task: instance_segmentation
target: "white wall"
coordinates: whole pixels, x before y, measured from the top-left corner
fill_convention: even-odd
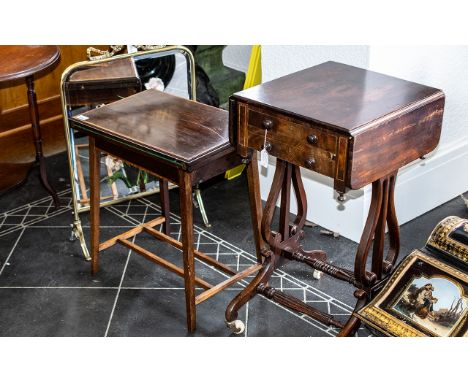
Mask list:
[[[305,68],[319,64],[326,61],[332,60],[360,67],[367,67],[369,60],[369,46],[302,46],[298,45],[290,46],[274,46],[262,45],[262,77],[263,82],[268,81]]]
[[[465,105],[468,98],[468,47],[464,46],[439,47],[433,46],[413,47],[353,46],[262,46],[262,62],[263,80],[267,81],[328,60],[333,60],[388,74],[443,89],[447,98],[440,146],[425,160],[412,163],[399,172],[396,189],[396,207],[399,220],[402,224],[426,212],[468,190],[468,171],[462,171],[468,168],[468,109]],[[341,206],[337,201],[330,179],[303,169],[304,180],[309,206],[308,219],[358,242],[364,226],[370,200],[370,185],[361,190],[349,192],[347,201]],[[261,169],[261,186],[262,198],[266,200],[274,170],[273,166],[274,160],[270,160],[269,170]],[[295,212],[296,207],[292,205],[291,212]]]
[[[395,200],[398,217],[402,224],[426,212],[468,190],[468,46],[408,46],[404,47],[386,46],[371,46],[370,53],[369,69],[442,89],[445,93],[446,99],[442,131],[439,146],[429,155],[427,160],[411,164],[401,171],[397,182]]]
[[[226,66],[245,73],[247,72],[248,66],[250,60],[252,45],[227,45],[224,49],[222,53],[222,57],[223,63]]]
[[[439,148],[440,150],[457,141],[468,139],[468,46],[430,46],[410,47],[372,46],[370,52],[369,69],[441,89],[446,93],[446,102],[444,116],[444,121]]]

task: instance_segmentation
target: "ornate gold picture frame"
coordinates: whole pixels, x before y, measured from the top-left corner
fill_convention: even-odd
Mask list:
[[[468,245],[465,244],[468,237],[468,220],[455,216],[449,216],[441,221],[433,230],[427,242],[427,246],[431,247],[444,253],[445,254],[462,261],[468,264]]]
[[[380,293],[375,297],[371,303],[355,314],[366,323],[387,335],[408,337],[425,336],[435,337],[439,336],[460,337],[467,336],[468,328],[468,278],[467,274],[433,258],[418,250],[414,250],[400,265]]]

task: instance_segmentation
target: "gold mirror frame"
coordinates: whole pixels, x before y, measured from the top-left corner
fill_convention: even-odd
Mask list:
[[[80,206],[77,193],[77,176],[73,162],[73,153],[75,147],[71,138],[72,131],[69,125],[69,106],[67,102],[66,91],[66,85],[72,73],[81,68],[124,59],[143,56],[158,57],[162,57],[174,54],[181,54],[185,57],[187,64],[187,70],[188,94],[190,99],[196,100],[196,88],[195,65],[193,54],[188,48],[178,45],[161,46],[154,49],[116,55],[109,58],[105,58],[97,60],[79,62],[70,66],[62,73],[60,87],[61,99],[66,141],[70,176],[73,212],[72,237],[79,240],[83,254],[86,260],[90,260],[89,251],[84,236],[80,217],[80,213],[89,211],[89,206]],[[101,202],[100,206],[102,207],[145,196],[158,192],[157,190],[151,190],[149,191],[141,192],[114,199]]]

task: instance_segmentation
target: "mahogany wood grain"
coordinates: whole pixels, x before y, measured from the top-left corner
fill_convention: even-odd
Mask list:
[[[211,297],[242,279],[258,271],[262,268],[262,264],[256,264],[251,266],[244,270],[237,273],[231,277],[218,284],[212,288],[198,295],[195,300],[195,304],[197,305]]]
[[[60,57],[60,52],[57,46],[51,45],[47,46],[41,45],[8,45],[4,46],[0,46],[0,82],[6,81],[10,81],[28,77],[39,73],[54,64]]]
[[[271,225],[276,208],[276,202],[280,194],[281,189],[283,180],[285,175],[287,162],[281,161],[277,161],[277,164],[271,187],[263,212],[261,224],[261,232],[264,240],[272,247],[274,244],[274,237],[272,237],[270,223]]]
[[[60,204],[59,199],[54,189],[49,183],[45,166],[45,161],[42,149],[42,139],[36,94],[34,84],[34,76],[39,74],[46,69],[51,67],[60,57],[60,52],[57,46],[0,46],[0,83],[10,83],[22,79],[26,79],[28,106],[36,157],[35,160],[39,165],[39,174],[40,180],[44,188],[52,195],[56,209]]]
[[[2,176],[0,180],[0,192],[9,190],[14,186],[23,182],[30,168],[35,161],[36,154],[34,145],[31,140],[32,128],[28,110],[27,88],[24,78],[0,82],[0,148],[0,174],[7,173],[9,168],[17,167],[18,171],[10,172],[8,177]],[[78,61],[86,60],[86,46],[70,45],[60,45],[61,57],[50,68],[44,70],[34,77],[35,90],[37,95],[42,141],[42,150],[45,157],[63,152],[66,148],[59,88],[61,74],[65,68]],[[2,55],[3,59],[7,60],[9,58]],[[6,47],[2,46],[0,51]]]
[[[99,132],[118,140],[124,140],[142,148],[154,154],[177,159],[186,164],[190,164],[205,157],[216,153],[229,146],[228,123],[228,114],[223,110],[158,91],[153,89],[149,89],[132,96],[84,113],[71,120],[92,130],[98,126]],[[153,134],[156,128],[159,134]],[[202,128],[203,133],[199,134]]]
[[[390,176],[389,182],[388,199],[387,223],[389,239],[389,246],[388,250],[387,255],[384,261],[384,272],[388,274],[391,272],[398,258],[400,246],[400,231],[397,219],[395,206],[394,201],[394,192],[396,180],[396,173]]]
[[[260,284],[257,289],[257,291],[265,296],[270,299],[281,305],[293,310],[307,315],[314,318],[322,323],[340,328],[343,328],[344,325],[338,321],[331,315],[323,312],[315,308],[292,296],[286,294],[271,287],[267,286],[263,284]]]
[[[266,251],[262,253],[264,257],[263,265],[261,269],[249,284],[232,300],[231,300],[226,309],[225,314],[225,318],[227,322],[232,322],[238,318],[238,312],[242,306],[246,304],[257,292],[257,287],[264,282],[267,282],[274,270],[274,266],[276,259],[275,255],[270,251],[264,250]]]
[[[352,66],[330,61],[311,67],[236,93],[234,97],[262,108],[268,107],[279,111],[289,116],[307,120],[338,131],[347,133],[371,123],[378,123],[382,118],[408,106],[421,106],[421,100],[435,96],[440,97],[444,94],[438,89]]]
[[[137,78],[137,73],[136,68],[131,58],[130,58],[107,62],[90,62],[89,66],[85,67],[81,67],[77,70],[70,74],[69,81],[73,83],[92,82],[100,82],[106,80],[120,80],[128,78]]]
[[[165,219],[163,225],[163,230],[166,235],[170,235],[170,207],[169,192],[169,188],[168,181],[164,179],[160,178],[159,181],[159,190],[161,209],[164,219]]]
[[[112,102],[132,95],[142,90],[142,85],[132,60],[131,58],[101,63],[90,63],[90,65],[85,67],[81,67],[71,74],[65,84],[67,103],[70,106],[95,105]]]
[[[61,53],[60,58],[49,70],[40,73],[40,76],[35,78],[35,85],[39,104],[43,101],[53,97],[60,97],[60,82],[62,72],[69,66],[74,63],[87,60],[86,50],[88,45],[60,45],[59,48]],[[0,109],[2,114],[19,107],[27,106],[26,87],[24,80],[16,80],[12,82],[7,82],[0,84]],[[61,115],[61,106],[59,100],[58,111],[58,115]],[[44,111],[40,110],[40,116]]]
[[[102,151],[127,162],[162,179],[161,190],[162,217],[158,222],[167,221],[169,215],[164,206],[169,204],[168,196],[164,191],[164,183],[170,181],[179,186],[179,196],[182,238],[180,242],[165,233],[155,230],[146,222],[101,244],[101,249],[108,248],[116,242],[127,246],[151,260],[181,275],[180,269],[176,270],[174,265],[145,249],[131,243],[128,239],[138,233],[144,231],[174,247],[182,250],[184,283],[188,332],[193,332],[196,327],[196,303],[200,303],[220,292],[233,283],[261,269],[262,256],[257,253],[258,263],[247,270],[239,272],[194,249],[193,226],[193,204],[192,197],[193,187],[199,183],[221,173],[240,163],[246,163],[251,207],[254,236],[257,250],[261,251],[263,247],[259,231],[261,208],[257,162],[253,150],[247,150],[244,157],[239,156],[228,140],[228,129],[226,113],[191,101],[154,91],[147,91],[145,97],[156,94],[156,106],[149,99],[146,107],[133,109],[130,105],[134,105],[136,95],[95,110],[93,124],[87,123],[76,118],[71,119],[74,128],[89,135],[92,143],[90,150]],[[231,277],[217,285],[213,286],[196,300],[195,287],[199,281],[195,274],[195,257]],[[175,149],[171,151],[159,135],[168,133],[172,129],[177,129],[179,145],[175,142]],[[133,139],[126,139],[123,133],[132,128],[138,129],[141,121],[149,122],[143,135],[139,131],[133,135]],[[126,104],[121,113],[107,107],[117,104]],[[219,146],[203,143],[207,136],[218,142]],[[187,146],[195,154],[191,156],[183,152]],[[145,114],[133,119],[135,110]],[[103,116],[103,125],[95,123]],[[144,143],[136,140],[148,137]],[[196,148],[188,146],[200,143]],[[161,109],[161,105],[166,105],[165,110]],[[174,105],[181,105],[177,109]]]
[[[137,234],[141,232],[147,228],[151,228],[157,225],[163,224],[165,221],[165,216],[160,216],[145,223],[139,225],[119,235],[113,237],[104,242],[99,245],[99,251],[102,251],[113,246],[120,240],[127,239],[137,235]]]
[[[195,276],[195,272],[193,232],[193,212],[192,189],[191,176],[189,172],[179,171],[179,190],[180,210],[183,217],[181,221],[181,231],[183,250],[184,278],[185,284],[185,294],[187,318],[187,327],[189,332],[193,332],[196,328],[195,288],[194,280]]]
[[[257,154],[254,150],[250,163],[248,163],[246,170],[249,195],[249,200],[251,215],[251,220],[255,245],[257,261],[259,263],[263,263],[263,258],[261,254],[265,245],[261,235],[261,227],[262,203],[260,194],[259,175],[258,171]]]
[[[292,165],[286,162],[285,178],[282,183],[281,196],[281,202],[279,224],[279,232],[282,236],[282,238],[287,238],[290,232],[289,229],[290,198],[291,194],[291,183],[292,169]]]
[[[411,105],[411,110],[403,110],[396,113],[391,119],[370,124],[358,132],[354,133],[349,156],[347,183],[351,189],[358,189],[382,177],[427,154],[435,149],[440,139],[445,100],[443,92],[439,91],[432,96]]]
[[[122,244],[126,247],[138,253],[147,259],[155,263],[180,276],[184,276],[184,269],[176,266],[172,263],[158,256],[142,247],[123,238],[119,238],[118,242]],[[194,277],[194,284],[208,290],[212,289],[213,285],[197,277]]]
[[[26,77],[29,111],[33,135],[33,139],[36,155],[35,161],[39,164],[40,180],[43,186],[52,197],[56,208],[59,208],[60,202],[56,192],[52,186],[50,185],[46,171],[44,154],[42,148],[42,138],[39,119],[36,94],[35,92],[33,75]]]
[[[337,335],[337,337],[344,337],[353,336],[359,328],[361,324],[360,319],[356,315],[352,314],[349,319],[344,326]],[[367,302],[369,297],[366,291],[358,289],[354,292],[354,296],[357,300],[353,313],[357,312],[365,306]]]
[[[232,129],[241,153],[247,148],[259,149],[263,147],[265,132],[264,124],[268,125],[267,136],[270,154],[276,157],[335,179],[335,189],[344,193],[345,188],[358,189],[392,172],[430,152],[436,147],[440,137],[445,98],[441,90],[366,70],[334,62],[327,62],[257,86],[232,95],[230,106],[237,118],[231,118]]]
[[[227,274],[234,275],[237,273],[232,268],[224,264],[220,263],[204,253],[194,249],[194,256],[199,259],[208,264],[222,271]],[[162,240],[170,244],[176,248],[182,250],[184,245],[179,241],[178,241],[171,237],[145,225],[143,229],[148,233],[160,240]]]
[[[266,285],[274,269],[281,265],[283,259],[296,260],[336,278],[350,283],[360,289],[355,290],[356,309],[363,306],[376,287],[392,270],[397,259],[400,245],[399,230],[394,203],[394,190],[397,172],[403,166],[433,150],[439,142],[445,99],[441,90],[343,64],[328,62],[257,86],[235,94],[230,99],[230,140],[237,145],[240,156],[252,149],[259,150],[264,148],[277,159],[275,172],[261,222],[261,234],[270,247],[262,252],[269,254],[260,273],[226,308],[226,318],[229,322],[236,318],[239,308],[258,292],[282,305],[311,316],[324,323],[342,328],[340,335],[352,335],[360,325],[359,319],[352,315],[344,325],[293,298]],[[353,270],[338,267],[326,261],[326,253],[319,250],[306,250],[300,245],[307,211],[307,199],[300,173],[299,166],[333,178],[335,189],[342,194],[347,188],[356,189],[372,183],[372,199],[367,219],[356,254]],[[293,225],[289,220],[291,184],[294,188],[298,209]],[[277,202],[281,196],[279,228],[274,230],[272,224]],[[384,257],[385,230],[388,226],[388,252]]]

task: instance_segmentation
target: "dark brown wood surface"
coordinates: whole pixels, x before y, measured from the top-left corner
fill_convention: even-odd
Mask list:
[[[238,93],[235,96],[249,103],[258,103],[293,115],[347,132],[353,130],[412,104],[441,93],[440,90],[371,71],[331,61],[264,83]]]
[[[67,102],[69,106],[96,105],[112,102],[129,96],[141,91],[142,85],[136,71],[136,67],[131,58],[101,63],[95,63],[91,62],[88,66],[78,68],[70,75],[65,84]]]
[[[443,91],[346,65],[329,62],[272,81],[233,95],[230,99],[230,139],[237,144],[239,153],[245,156],[249,149],[265,149],[277,159],[275,172],[264,210],[261,226],[262,235],[269,248],[262,251],[264,258],[262,271],[228,305],[225,316],[228,323],[237,318],[239,309],[258,292],[281,305],[308,315],[327,325],[339,327],[341,336],[353,335],[361,323],[353,314],[344,324],[308,305],[267,285],[271,274],[285,259],[298,261],[337,279],[348,282],[358,288],[354,294],[357,300],[355,311],[361,308],[370,297],[378,283],[392,271],[397,260],[400,246],[399,228],[394,205],[394,191],[397,173],[399,168],[434,149],[439,141],[445,100]],[[346,186],[357,189],[372,182],[372,199],[367,219],[355,257],[354,271],[327,262],[326,253],[320,250],[307,250],[302,247],[303,229],[307,212],[307,200],[298,165],[333,178],[336,191],[345,192]],[[293,221],[290,217],[291,185],[297,202],[297,214]],[[272,229],[278,199],[281,200],[278,228]],[[387,255],[383,251],[388,237]],[[384,232],[388,226],[388,236]]]
[[[80,67],[80,69],[72,73],[69,78],[69,82],[97,81],[119,79],[137,76],[136,68],[131,58],[124,59],[101,63],[90,62],[89,67]]]
[[[228,115],[226,111],[151,89],[105,106],[82,114],[87,120],[80,120],[79,116],[72,119],[75,124],[82,125],[87,128],[112,139],[131,143],[157,155],[160,154],[180,161],[186,164],[192,164],[197,161],[229,147]]]
[[[265,147],[271,155],[335,179],[335,189],[343,193],[346,187],[356,190],[393,172],[433,150],[437,146],[440,136],[445,98],[441,90],[336,62],[327,62],[311,68],[279,78],[235,94],[231,98],[231,141],[238,144],[240,154],[250,147],[259,150]]]
[[[55,191],[49,182],[46,171],[45,162],[42,146],[42,136],[40,126],[40,120],[34,82],[34,75],[48,68],[58,61],[60,57],[60,52],[57,46],[0,46],[0,82],[8,83],[21,79],[26,81],[29,113],[36,156],[35,160],[39,164],[40,172],[40,180],[45,189],[52,195],[56,209],[60,204],[59,199]]]
[[[26,80],[22,79],[0,82],[0,192],[10,189],[15,185],[23,181],[36,157],[35,146],[31,139],[32,131],[27,94]],[[39,76],[35,76],[34,83],[36,91],[39,111],[40,124],[44,155],[47,157],[66,150],[66,142],[64,134],[62,109],[59,91],[62,71],[75,62],[86,60],[86,46],[74,45],[61,45],[59,48],[61,53],[59,61],[48,70],[42,71]],[[7,172],[8,176],[4,176]]]
[[[57,46],[51,45],[47,46],[41,45],[0,45],[0,82],[15,80],[36,74],[49,67],[60,58],[60,52]]]
[[[414,104],[414,109],[400,113],[396,117],[373,124],[355,134],[351,143],[351,151],[348,156],[349,157],[347,183],[351,189],[358,189],[376,180],[433,151],[438,144],[440,138],[445,101],[444,94],[440,92],[433,97]]]

